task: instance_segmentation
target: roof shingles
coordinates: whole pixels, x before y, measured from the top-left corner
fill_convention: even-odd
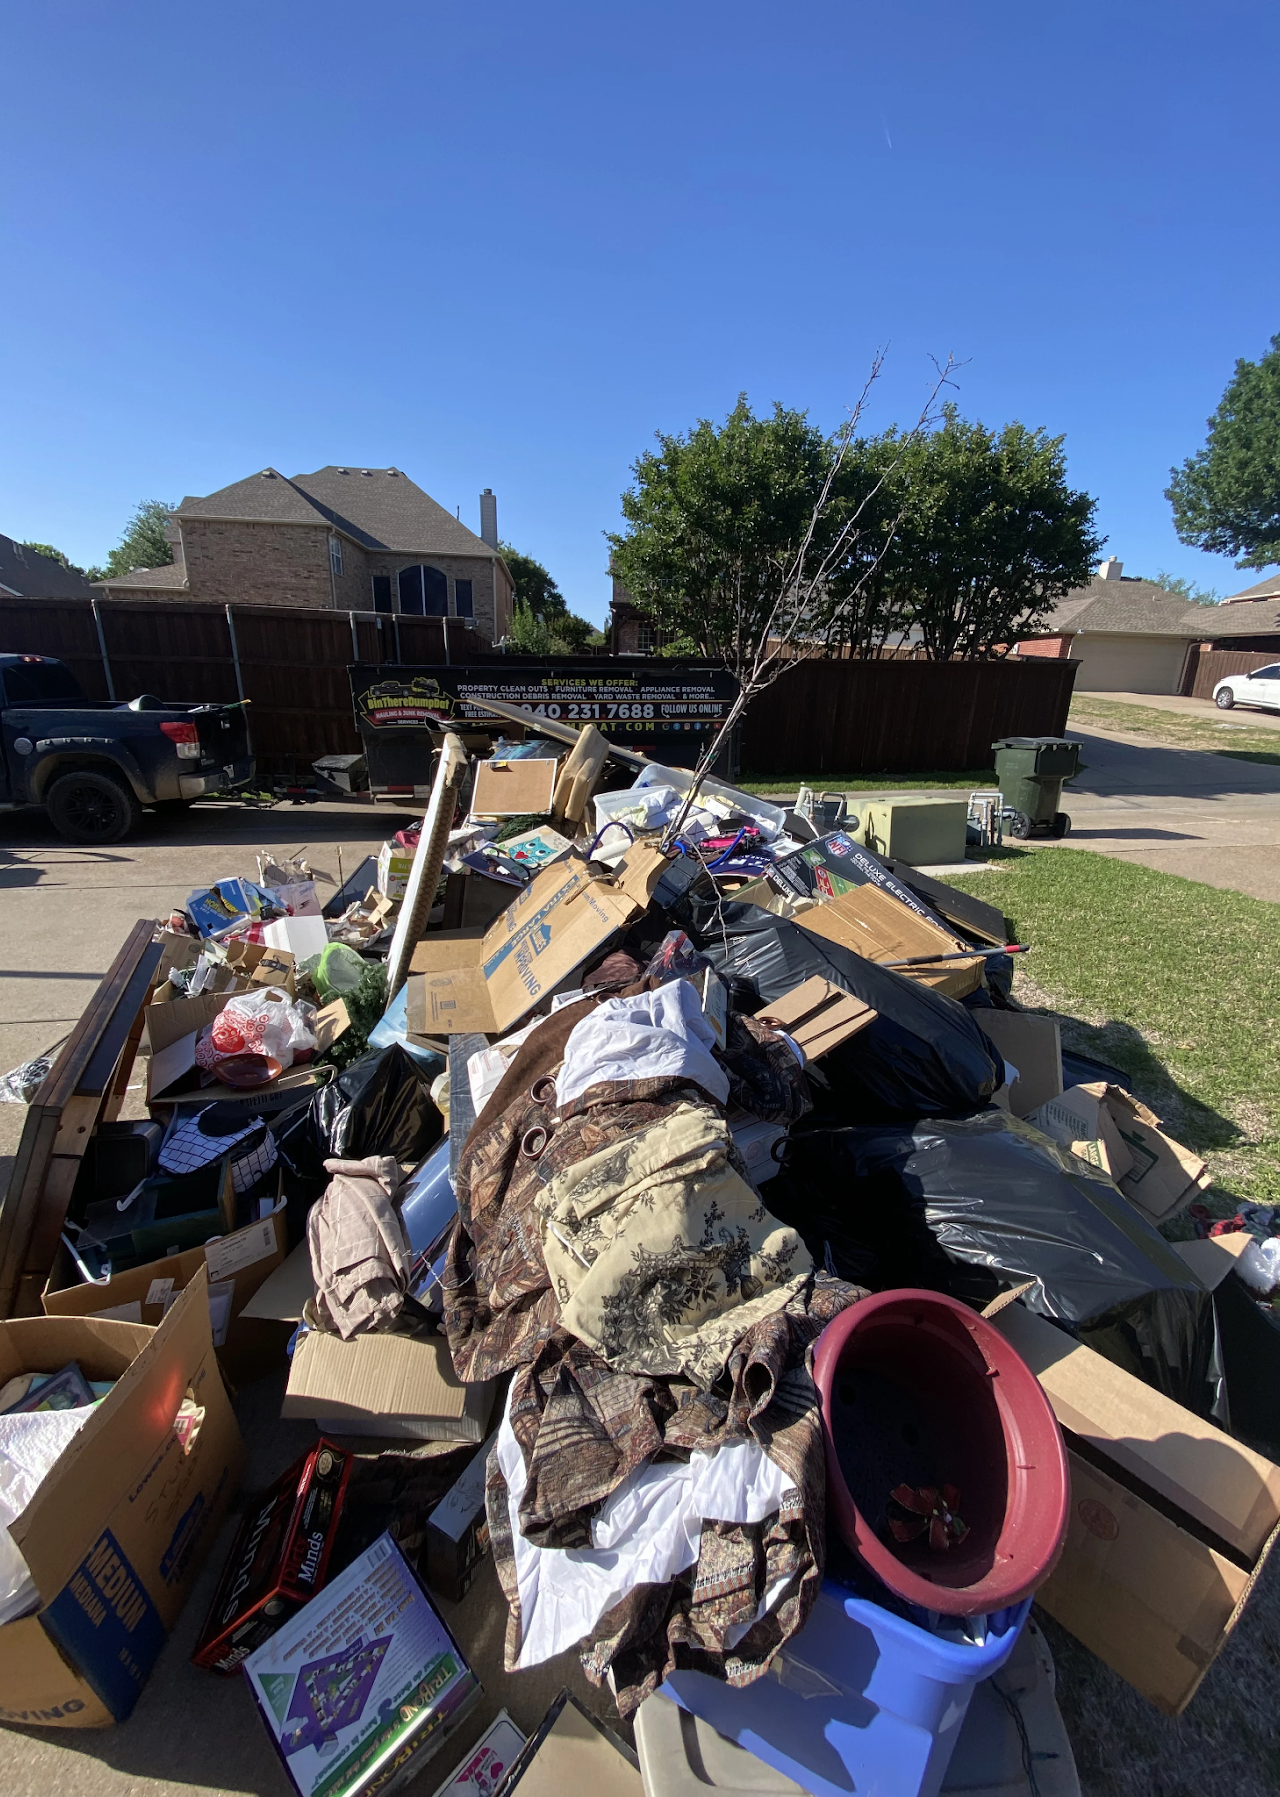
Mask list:
[[[178,519],[230,519],[267,522],[325,524],[340,530],[368,548],[401,552],[492,556],[493,550],[399,470],[346,468],[332,465],[287,479],[271,468],[203,498],[186,497],[176,511]]]

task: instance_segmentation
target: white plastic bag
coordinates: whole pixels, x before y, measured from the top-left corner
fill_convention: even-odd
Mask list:
[[[297,1052],[316,1047],[316,1039],[311,1026],[315,1015],[314,1007],[301,1001],[293,1000],[279,987],[263,987],[232,996],[211,1025],[208,1041],[212,1054],[210,1065],[215,1067],[219,1058],[243,1054],[267,1055],[278,1060],[283,1070],[290,1067]]]
[[[38,1608],[39,1594],[25,1560],[9,1530],[72,1439],[94,1413],[92,1405],[75,1409],[0,1416],[0,1625]]]

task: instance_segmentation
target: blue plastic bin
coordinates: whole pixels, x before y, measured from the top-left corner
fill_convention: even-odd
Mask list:
[[[1000,1669],[1013,1651],[1032,1604],[1030,1597],[1009,1611],[967,1625],[977,1639],[969,1642],[929,1631],[827,1580],[807,1624],[776,1658],[769,1674],[745,1688],[734,1688],[699,1672],[674,1672],[663,1687],[667,1695],[818,1797],[937,1797],[976,1685]]]

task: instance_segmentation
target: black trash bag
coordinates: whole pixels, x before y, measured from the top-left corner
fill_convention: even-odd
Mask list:
[[[842,1123],[912,1122],[923,1116],[967,1116],[987,1103],[1003,1079],[1003,1065],[966,1009],[954,1000],[751,904],[721,903],[692,896],[682,905],[680,923],[729,987],[734,1008],[753,1012],[817,974],[876,1008],[878,1019],[817,1063],[829,1091],[830,1120]]]
[[[1105,1178],[1016,1117],[994,1108],[964,1120],[929,1120],[911,1128],[791,1133],[783,1170],[770,1184],[770,1210],[800,1230],[817,1259],[844,1277],[882,1289],[919,1284],[981,1307],[1003,1290],[1034,1280],[1022,1302],[1107,1358],[1200,1416],[1228,1424],[1212,1299],[1177,1253]]]
[[[443,1118],[429,1096],[434,1072],[420,1068],[398,1043],[366,1053],[315,1095],[278,1134],[277,1147],[284,1168],[288,1198],[290,1240],[300,1240],[306,1212],[329,1181],[323,1163],[328,1158],[361,1159],[374,1154],[389,1155],[402,1162],[419,1162],[444,1133]],[[437,1071],[445,1070],[442,1056]]]

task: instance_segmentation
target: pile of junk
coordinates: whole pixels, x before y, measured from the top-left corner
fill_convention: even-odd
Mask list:
[[[923,1797],[956,1790],[1062,1797],[1079,1789],[1039,1607],[1167,1716],[1184,1710],[1234,1627],[1280,1529],[1280,1414],[1269,1396],[1276,1337],[1271,1219],[1208,1220],[1208,1171],[1106,1067],[1063,1051],[1056,1019],[1013,1000],[1014,943],[998,910],[797,811],[613,748],[597,729],[539,731],[537,723],[480,757],[443,732],[425,816],[322,898],[315,868],[271,861],[197,893],[138,949],[148,1117],[99,1117],[74,1167],[53,1156],[42,1203],[58,1230],[38,1299],[0,1325],[0,1713],[5,1721],[84,1728],[127,1718],[206,1558],[221,1556],[189,1676],[235,1678],[300,1797],[371,1797],[431,1767],[449,1797],[587,1789],[671,1797],[702,1790]],[[301,1452],[280,1479],[247,1493],[234,1397],[267,1378]],[[559,1661],[569,1685],[539,1720],[521,1711],[519,1673]],[[501,1615],[501,1671],[475,1669],[476,1605]]]

